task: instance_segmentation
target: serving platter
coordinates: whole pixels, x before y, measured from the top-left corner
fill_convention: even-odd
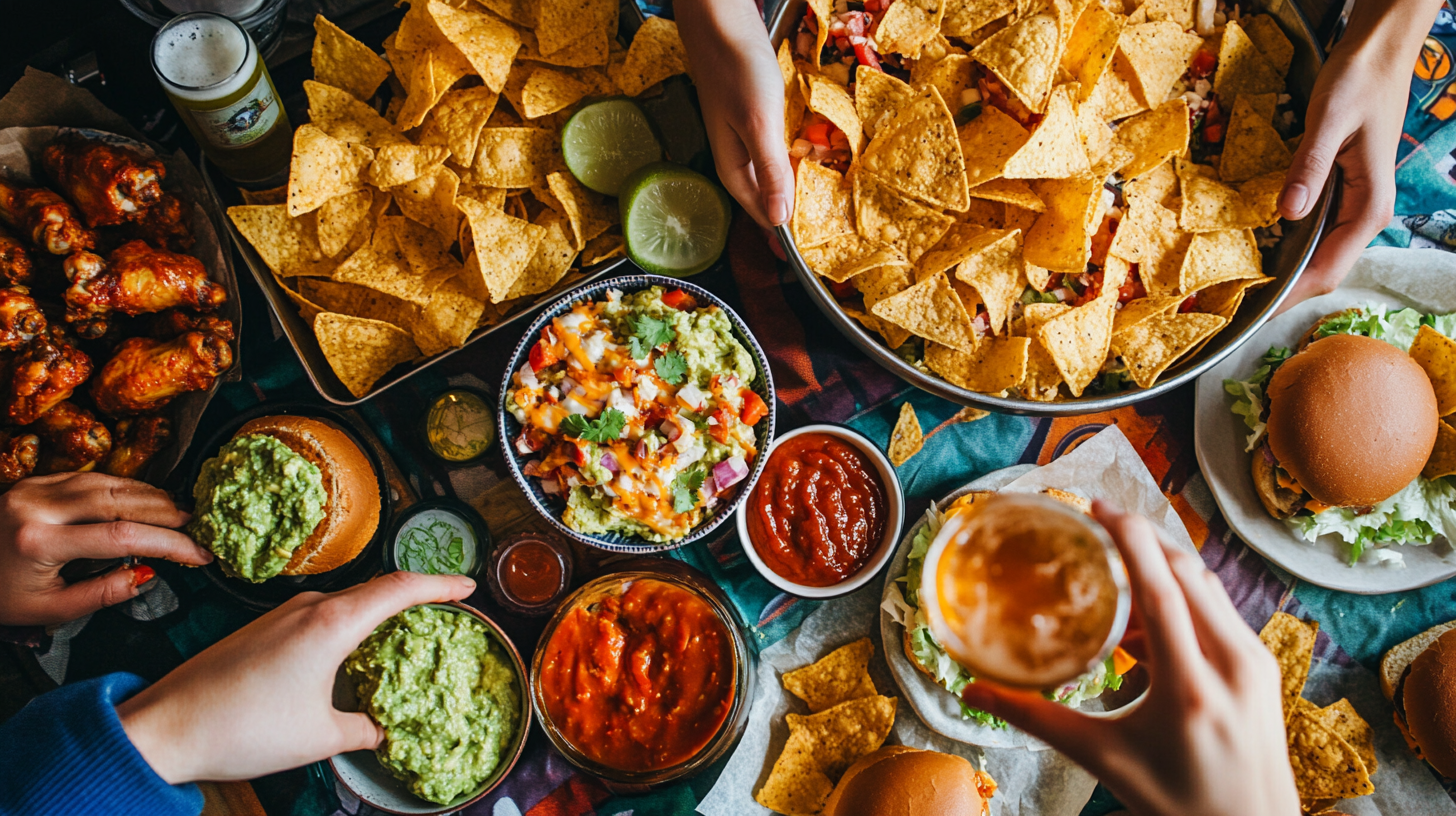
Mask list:
[[[1276,313],[1312,256],[1327,219],[1339,177],[1332,174],[1309,216],[1298,222],[1280,220],[1284,237],[1274,248],[1264,251],[1264,273],[1276,279],[1271,284],[1249,293],[1229,324],[1194,354],[1174,365],[1150,388],[1136,388],[1105,396],[1042,402],[1012,397],[999,397],[962,388],[906,362],[878,336],[845,313],[827,284],[809,269],[787,225],[776,228],[778,238],[797,277],[821,312],[851,343],[884,368],[911,385],[952,402],[1002,413],[1047,416],[1073,416],[1113,410],[1167,393],[1189,383],[1245,343]],[[1308,21],[1296,3],[1266,0],[1252,3],[1249,12],[1261,11],[1272,15],[1296,49],[1287,78],[1288,92],[1299,102],[1307,102],[1325,56]],[[769,21],[770,38],[775,50],[783,40],[794,36],[809,0],[783,0]]]
[[[1381,594],[1423,587],[1456,576],[1456,549],[1442,537],[1428,546],[1404,545],[1395,548],[1403,557],[1404,567],[1378,562],[1367,553],[1353,567],[1346,562],[1347,545],[1335,534],[1324,535],[1314,542],[1305,541],[1293,528],[1267,514],[1254,490],[1249,465],[1251,453],[1245,452],[1247,428],[1242,418],[1229,411],[1233,398],[1224,391],[1224,379],[1243,380],[1259,367],[1261,358],[1271,346],[1293,348],[1321,316],[1356,306],[1376,304],[1398,309],[1411,305],[1373,290],[1348,288],[1302,302],[1267,323],[1249,341],[1199,377],[1196,385],[1194,430],[1196,455],[1213,497],[1233,532],[1271,563],[1302,580],[1322,587],[1357,594]]]

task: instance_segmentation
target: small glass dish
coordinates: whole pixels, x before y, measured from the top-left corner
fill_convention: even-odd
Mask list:
[[[432,399],[421,424],[421,432],[426,448],[435,456],[450,465],[461,465],[475,462],[488,453],[498,436],[492,403],[486,394],[470,388],[450,388]]]
[[[530,675],[531,696],[540,724],[553,745],[571,764],[603,781],[616,790],[644,791],[695,775],[728,754],[746,729],[753,698],[756,660],[726,594],[706,576],[681,562],[642,557],[623,562],[624,571],[609,574],[588,582],[563,601],[545,627],[534,654]],[[547,647],[558,628],[573,610],[600,602],[606,595],[625,592],[635,581],[655,581],[685,590],[707,604],[727,631],[733,659],[733,697],[726,715],[716,732],[690,758],[666,767],[644,771],[631,771],[610,767],[590,758],[569,741],[552,719],[542,680]]]
[[[486,574],[489,589],[494,599],[507,609],[521,615],[537,617],[549,614],[556,608],[570,587],[574,564],[574,557],[567,542],[559,536],[550,533],[524,532],[515,535],[499,543],[491,553]]]
[[[418,503],[403,510],[388,535],[384,552],[386,572],[407,571],[431,574],[457,574],[475,578],[481,572],[491,545],[491,535],[482,517],[470,505],[451,499],[435,499]]]

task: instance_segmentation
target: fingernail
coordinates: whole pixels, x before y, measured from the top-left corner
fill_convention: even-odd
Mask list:
[[[134,567],[131,571],[131,575],[133,587],[139,587],[145,584],[154,578],[156,573],[154,569],[145,565],[141,565]]]
[[[468,577],[463,577],[464,585],[469,589],[473,590],[476,586],[476,581]]]
[[[769,205],[769,215],[770,219],[774,225],[782,225],[788,222],[790,215],[790,206],[786,197],[780,196],[773,196]]]
[[[1309,198],[1309,189],[1301,183],[1292,183],[1283,192],[1280,202],[1280,209],[1287,213],[1302,214]]]

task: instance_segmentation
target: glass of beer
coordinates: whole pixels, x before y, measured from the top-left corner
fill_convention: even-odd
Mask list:
[[[1125,569],[1113,540],[1095,520],[1062,503],[1035,494],[998,493],[947,520],[930,547],[924,562],[920,595],[932,633],[949,654],[979,679],[1015,688],[1042,691],[1070,683],[1105,661],[1124,636],[1132,601]]]
[[[255,42],[239,24],[222,15],[200,12],[177,16],[159,29],[152,43],[152,66],[166,93],[206,155],[226,176],[241,183],[264,183],[281,180],[290,162],[292,134],[289,122]]]

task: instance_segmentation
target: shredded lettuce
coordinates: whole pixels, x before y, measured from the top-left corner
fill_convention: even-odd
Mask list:
[[[1229,410],[1242,417],[1249,431],[1246,441],[1246,452],[1254,450],[1263,436],[1266,426],[1264,419],[1264,389],[1275,370],[1292,354],[1288,348],[1271,347],[1261,360],[1261,366],[1249,379],[1241,381],[1229,379],[1224,381],[1225,391],[1236,398]]]
[[[1423,315],[1419,311],[1408,308],[1392,311],[1381,305],[1371,304],[1362,308],[1349,310],[1320,325],[1315,332],[1316,338],[1322,338],[1337,334],[1362,335],[1385,341],[1404,351],[1408,351],[1423,321]],[[1442,315],[1443,323],[1449,327],[1456,328],[1451,315]],[[1431,325],[1439,331],[1440,327]]]
[[[1428,545],[1439,535],[1456,542],[1456,488],[1445,478],[1433,480],[1417,477],[1414,481],[1367,513],[1359,515],[1349,508],[1331,508],[1309,516],[1297,516],[1289,521],[1307,541],[1313,541],[1323,534],[1337,534],[1350,548],[1349,563],[1354,565],[1368,549],[1395,544]],[[1388,561],[1383,557],[1375,560]]]

